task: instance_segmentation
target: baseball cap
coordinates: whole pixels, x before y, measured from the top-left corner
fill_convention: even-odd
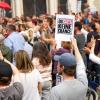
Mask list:
[[[74,55],[70,53],[63,53],[63,54],[59,56],[60,55],[55,55],[54,58],[55,61],[59,61],[61,65],[63,65],[65,67],[69,67],[70,68],[72,66],[76,65],[76,60]]]
[[[11,78],[12,77],[12,73],[13,73],[10,65],[7,63],[3,61],[0,61],[0,78],[4,77],[8,77]]]

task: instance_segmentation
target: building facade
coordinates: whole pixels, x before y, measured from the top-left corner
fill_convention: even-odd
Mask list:
[[[46,13],[54,15],[54,13],[57,13],[58,9],[58,0],[10,0],[11,2],[12,11],[12,15],[13,17],[18,16],[24,15],[27,16],[38,15],[42,14],[46,14]]]
[[[5,0],[3,1],[10,2],[9,4],[11,5],[12,11],[11,9],[12,17],[18,16],[20,17],[21,15],[30,16],[44,14],[48,13],[47,14],[55,15],[55,14],[60,12],[67,13],[68,13],[68,0]],[[100,3],[100,0],[87,0],[88,4],[89,2],[90,7],[96,7],[96,8],[100,13],[100,5],[99,7]],[[73,0],[72,0],[72,4],[73,2]]]

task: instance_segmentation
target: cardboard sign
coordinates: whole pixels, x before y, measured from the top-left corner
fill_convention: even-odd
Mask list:
[[[60,41],[70,41],[71,39],[74,35],[74,27],[75,17],[71,15],[57,15],[56,18],[56,29],[55,33],[56,31],[55,36],[55,40]]]

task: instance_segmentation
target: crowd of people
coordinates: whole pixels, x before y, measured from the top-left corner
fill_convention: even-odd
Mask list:
[[[100,16],[98,12],[93,13],[89,12],[85,13],[72,13],[73,16],[75,16],[75,20],[74,37],[69,41],[68,42],[64,41],[61,42],[61,46],[58,50],[57,45],[55,38],[55,34],[56,16],[46,15],[35,16],[29,17],[25,17],[23,16],[14,18],[0,17],[0,100],[85,100],[87,92],[88,86],[96,90],[100,91],[100,82],[99,77],[100,79],[100,45]],[[91,73],[89,72],[96,72],[96,78],[95,80],[90,80],[87,76],[86,70],[90,75]],[[92,81],[93,81],[96,83],[95,87]]]

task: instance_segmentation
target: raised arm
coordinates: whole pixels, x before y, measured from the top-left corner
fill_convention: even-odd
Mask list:
[[[86,72],[86,68],[81,55],[78,49],[76,39],[73,39],[72,41],[74,52],[75,50],[75,55],[77,63],[76,71],[76,75],[77,79],[83,83],[84,85],[88,86],[88,82]]]
[[[90,60],[98,64],[100,64],[100,58],[95,55],[94,53],[95,45],[96,42],[93,38],[91,41],[92,42],[92,46],[89,57]]]

